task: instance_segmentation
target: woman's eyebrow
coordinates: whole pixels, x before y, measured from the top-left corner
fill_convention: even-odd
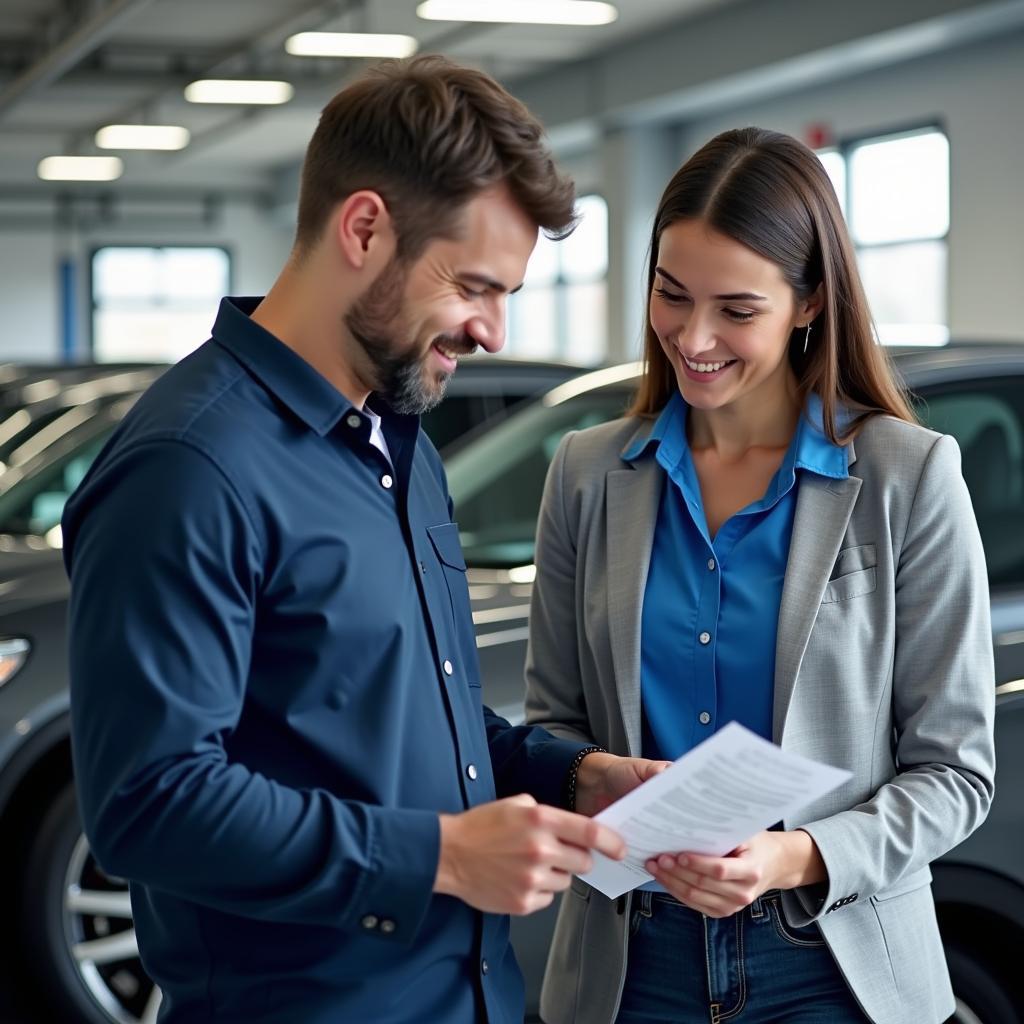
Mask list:
[[[738,301],[756,301],[760,302],[767,301],[767,297],[755,293],[747,292],[714,295],[713,298],[717,300]],[[661,267],[655,267],[656,273],[677,287],[684,291],[688,291],[685,285],[679,281]]]

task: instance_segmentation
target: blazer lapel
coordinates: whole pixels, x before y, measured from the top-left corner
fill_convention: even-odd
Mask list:
[[[607,586],[609,634],[615,683],[630,755],[638,757],[641,751],[641,721],[640,652],[642,607],[661,493],[663,474],[655,458],[644,458],[624,469],[610,471],[606,477],[608,574]]]
[[[801,479],[778,621],[773,716],[773,740],[781,746],[788,709],[801,664],[826,585],[850,520],[862,482],[860,478],[853,476],[838,480],[807,474]],[[853,464],[855,456],[851,442],[849,460]]]

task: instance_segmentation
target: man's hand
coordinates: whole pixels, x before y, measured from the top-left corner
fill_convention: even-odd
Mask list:
[[[726,917],[744,908],[769,889],[788,889],[826,880],[827,872],[817,847],[808,833],[798,829],[794,831],[764,831],[757,834],[726,857],[720,858],[691,854],[663,854],[647,862],[645,867],[675,898],[693,909],[713,918]]]
[[[617,756],[609,753],[595,752],[584,757],[578,769],[576,780],[576,810],[583,815],[593,816],[650,778],[669,767],[671,762]]]
[[[525,915],[550,905],[556,893],[569,887],[572,873],[584,873],[592,868],[591,850],[597,850],[613,859],[622,859],[626,846],[616,833],[581,815],[536,803],[529,795],[520,795],[485,804],[456,815],[441,815],[441,849],[434,891],[456,897],[484,912]]]

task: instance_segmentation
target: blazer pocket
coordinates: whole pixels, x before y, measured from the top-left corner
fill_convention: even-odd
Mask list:
[[[871,593],[876,589],[876,552],[874,544],[866,544],[843,549],[839,553],[824,592],[821,603],[825,604],[848,600]]]

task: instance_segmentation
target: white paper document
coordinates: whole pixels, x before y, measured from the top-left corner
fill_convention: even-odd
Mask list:
[[[851,773],[785,751],[733,721],[663,771],[594,817],[620,834],[628,846],[626,860],[616,862],[594,851],[594,869],[579,877],[612,899],[653,879],[643,864],[656,854],[689,852],[723,857],[753,835],[779,821],[846,781]]]

